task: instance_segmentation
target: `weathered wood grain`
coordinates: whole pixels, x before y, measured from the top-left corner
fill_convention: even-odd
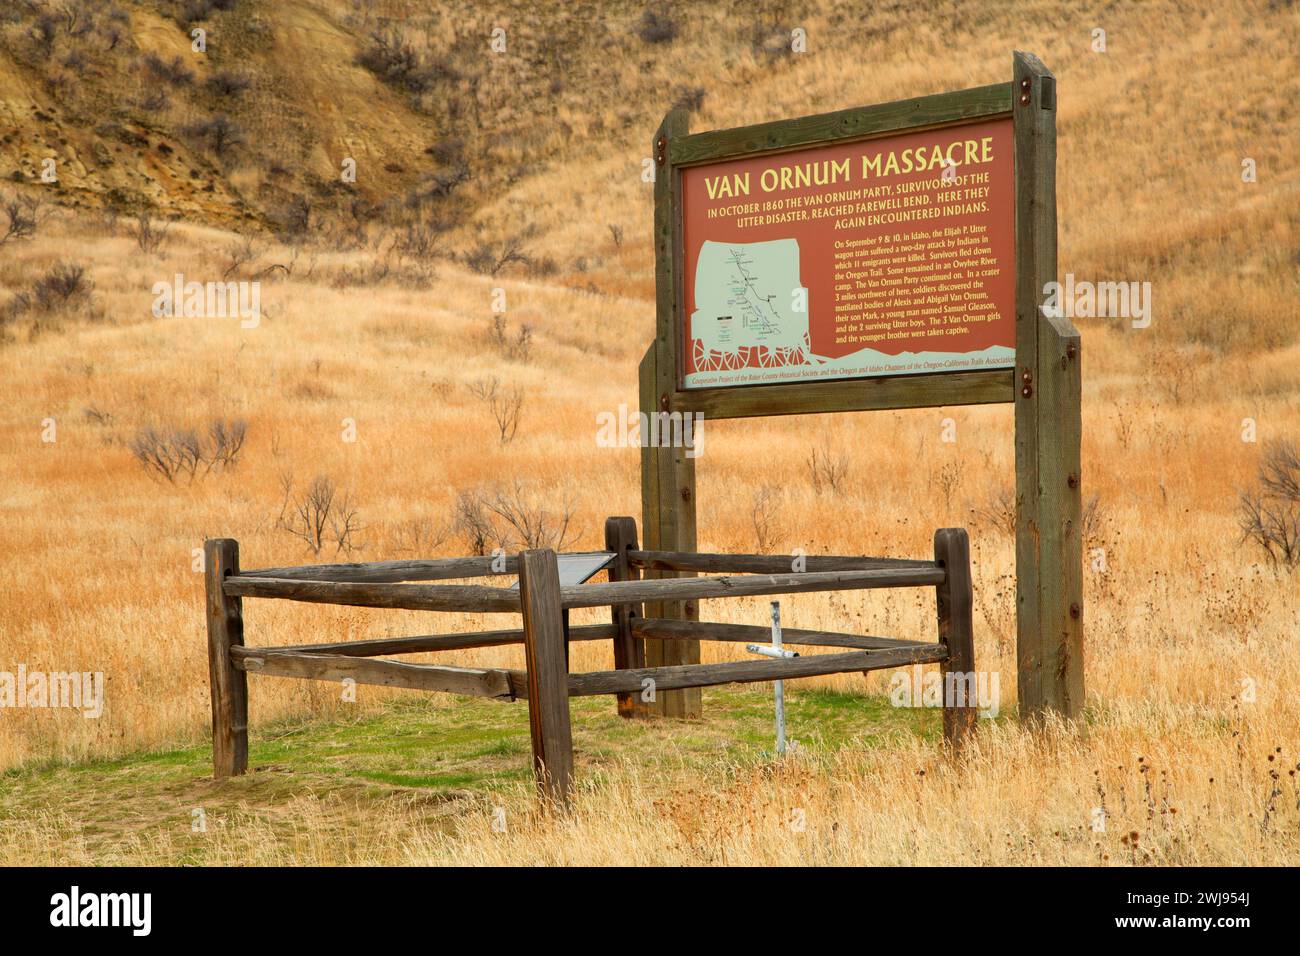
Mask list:
[[[691,165],[756,154],[806,147],[829,142],[871,137],[993,117],[1011,111],[1013,90],[1005,82],[981,87],[938,94],[737,128],[708,131],[669,140],[669,161],[676,166]]]
[[[636,619],[632,626],[633,633],[646,638],[688,638],[743,643],[767,643],[771,636],[771,628],[767,626],[656,619]],[[783,627],[781,632],[785,644],[840,647],[864,650],[903,647],[924,646],[929,642],[857,635]]]
[[[611,604],[611,618],[618,635],[614,639],[614,665],[616,669],[642,668],[646,666],[643,640],[633,631],[633,624],[641,619],[641,608],[639,604]],[[635,520],[630,517],[609,517],[605,524],[605,549],[617,555],[607,568],[610,582],[639,580],[639,571],[629,563],[629,556],[637,547],[637,530]],[[620,694],[617,699],[617,711],[620,717],[629,718],[649,716],[649,710],[638,694]]]
[[[710,598],[802,593],[837,590],[932,586],[942,582],[945,573],[937,567],[883,568],[870,570],[695,578],[681,578],[577,585],[561,589],[561,599],[565,608],[602,606],[615,603],[691,601]]]
[[[917,646],[810,656],[786,659],[760,659],[708,664],[665,666],[632,670],[570,674],[568,683],[570,696],[588,696],[629,692],[641,689],[645,680],[651,680],[658,689],[675,689],[815,676],[837,673],[874,670],[942,660],[948,651],[940,644],[923,644]]]
[[[432,585],[385,583],[350,583],[239,576],[226,578],[224,585],[225,595],[289,600],[303,602],[392,609],[468,612],[519,612],[519,593],[508,589],[473,585]]]
[[[667,114],[652,143],[656,162],[654,236],[656,263],[656,330],[653,390],[641,407],[648,415],[671,411],[670,398],[678,389],[682,374],[681,353],[682,221],[680,172],[670,158],[675,142],[688,135],[688,111],[677,107]],[[657,496],[655,517],[659,524],[658,533],[651,539],[646,515],[642,523],[646,534],[658,549],[694,551],[696,547],[696,496],[695,459],[687,456],[685,448],[659,447],[648,449],[658,474],[652,489]],[[689,690],[656,696],[651,709],[665,716],[692,718],[701,716],[701,698],[698,690]],[[658,655],[665,664],[688,664],[700,661],[698,641],[664,641],[649,658]],[[655,612],[663,618],[698,619],[698,604],[688,601],[669,601]],[[667,572],[665,576],[676,577],[690,572]]]
[[[1041,656],[1043,668],[1042,686],[1047,689],[1045,705],[1072,719],[1082,715],[1084,704],[1083,565],[1082,519],[1080,335],[1067,320],[1040,316],[1039,353],[1039,393],[1040,411],[1038,445],[1040,488],[1038,530]]]
[[[792,573],[898,568],[935,567],[934,561],[871,557],[770,555],[633,550],[628,554],[631,566],[654,570],[686,570],[709,573]],[[801,571],[795,572],[794,567],[796,560],[803,562]]]
[[[1082,557],[1078,526],[1080,518],[1080,391],[1078,334],[1066,320],[1049,320],[1042,312],[1046,284],[1057,279],[1055,78],[1034,54],[1018,52],[1013,57],[1016,193],[1016,314],[1017,388],[1015,413],[1017,629],[1017,660],[1019,704],[1022,716],[1034,719],[1050,709],[1071,718],[1080,715],[1083,702],[1082,617]]]
[[[706,420],[751,417],[932,407],[1012,402],[1015,396],[1014,371],[1001,369],[813,382],[681,390],[670,395],[670,408],[675,411],[704,413]]]
[[[238,542],[232,539],[205,540],[205,585],[213,748],[214,777],[219,778],[243,774],[247,768],[248,746],[248,689],[245,675],[233,666],[231,651],[243,644],[242,602],[239,597],[226,594],[223,590],[223,582],[239,572]]]
[[[939,640],[948,650],[947,656],[941,665],[944,694],[943,724],[945,741],[958,751],[977,725],[978,709],[972,696],[977,689],[974,649],[973,618],[973,591],[970,571],[969,544],[966,530],[958,528],[937,529],[934,538],[935,561],[944,567],[947,579],[936,588],[936,606]]]
[[[498,559],[491,556],[457,557],[436,559],[314,565],[257,569],[241,572],[241,577],[249,577],[364,583],[391,583],[407,581],[423,581],[492,576],[498,574],[515,574],[517,570],[517,559],[514,555]]]
[[[503,669],[478,669],[444,665],[416,664],[331,654],[244,647],[237,650],[233,657],[235,667],[242,671],[266,675],[340,682],[351,680],[356,683],[513,700],[514,696],[507,671]]]
[[[501,629],[466,633],[387,638],[317,644],[272,646],[258,649],[273,651],[285,651],[335,654],[357,657],[369,657],[523,644],[524,634],[523,629]],[[613,624],[595,624],[570,627],[568,636],[570,641],[613,640],[619,631]]]
[[[568,807],[573,784],[573,753],[565,658],[565,646],[561,608],[558,562],[552,550],[531,550],[520,553],[519,578],[524,626],[530,727],[533,748],[534,770],[540,791],[548,802],[560,807]]]
[[[660,548],[661,533],[658,450],[643,445],[640,450],[642,513],[642,531],[646,548]],[[649,346],[639,366],[639,409],[646,414],[657,406],[656,369],[658,340],[656,337]],[[649,666],[663,665],[663,642],[659,640],[644,641],[645,662]],[[643,604],[643,614],[648,617],[661,618],[663,614],[661,605],[657,602]],[[649,713],[660,714],[662,709],[657,701],[646,708]],[[658,571],[646,570],[645,579],[656,579],[662,576]]]

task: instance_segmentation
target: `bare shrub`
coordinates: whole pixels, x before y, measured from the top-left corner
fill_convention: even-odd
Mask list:
[[[946,512],[951,512],[953,496],[960,485],[962,480],[963,470],[961,459],[957,459],[942,466],[933,479],[944,499]]]
[[[157,113],[170,108],[171,100],[165,88],[160,86],[155,86],[142,91],[137,101],[141,109],[151,113]]]
[[[635,32],[642,41],[648,44],[670,43],[678,36],[678,28],[674,21],[665,13],[661,13],[652,8],[647,7],[644,11],[639,21]]]
[[[487,334],[488,341],[502,355],[508,359],[526,362],[531,358],[532,336],[532,327],[526,323],[522,323],[514,335],[510,335],[505,316],[498,314],[492,317]]]
[[[1109,543],[1110,519],[1109,512],[1101,504],[1099,495],[1094,494],[1084,503],[1081,514],[1080,529],[1083,542],[1087,546],[1103,547]]]
[[[228,470],[235,466],[245,443],[247,432],[247,423],[241,419],[233,419],[229,421],[222,419],[214,419],[209,425],[204,453],[204,457],[209,470]]]
[[[843,489],[846,480],[848,464],[846,455],[841,452],[834,454],[825,449],[813,448],[809,460],[809,470],[814,491],[818,494],[827,492],[839,494]]]
[[[179,19],[183,26],[188,26],[193,23],[210,19],[215,12],[222,11],[228,11],[234,8],[237,0],[186,0],[180,12]]]
[[[462,158],[457,158],[447,168],[425,175],[417,186],[411,189],[402,199],[402,206],[409,210],[419,209],[435,205],[438,201],[450,198],[454,191],[472,178],[471,170]]]
[[[380,211],[378,205],[363,195],[355,194],[347,197],[341,216],[336,217],[336,227],[341,233],[336,240],[341,245],[348,248],[360,248],[365,246],[369,237],[370,225]]]
[[[77,264],[69,263],[58,263],[37,281],[33,287],[34,304],[37,309],[49,313],[67,310],[88,300],[93,289],[93,283],[86,275],[85,267]]]
[[[1265,492],[1292,502],[1300,503],[1300,455],[1295,444],[1289,440],[1274,441],[1266,448],[1258,479]]]
[[[755,495],[751,508],[751,520],[754,532],[757,553],[764,554],[771,553],[783,533],[779,512],[781,495],[780,490],[770,485],[763,485]]]
[[[128,444],[129,449],[145,471],[173,483],[184,473],[193,481],[202,458],[201,443],[194,429],[174,428],[160,429],[150,426],[138,430]]]
[[[621,249],[624,241],[624,230],[622,226],[617,224],[607,224],[616,249]]]
[[[1255,489],[1239,492],[1239,523],[1243,542],[1251,542],[1263,551],[1268,561],[1275,566],[1291,571],[1300,566],[1300,451],[1292,440],[1285,439],[1271,442],[1264,450],[1258,472]]]
[[[226,251],[227,264],[222,273],[223,280],[241,272],[245,266],[249,266],[256,262],[262,254],[252,235],[246,235],[240,237],[228,245]]]
[[[86,419],[100,426],[109,426],[113,424],[114,418],[114,414],[91,404],[83,409],[83,413]]]
[[[478,242],[473,249],[466,254],[464,259],[467,266],[478,273],[495,276],[507,265],[517,263],[526,265],[531,261],[523,251],[523,239],[513,238],[498,244],[482,241]]]
[[[83,51],[79,49],[73,49],[64,54],[61,61],[61,65],[64,69],[83,77],[89,65],[89,61]]]
[[[281,232],[290,238],[303,236],[311,230],[313,223],[313,206],[310,198],[302,194],[293,194],[286,206],[279,212],[279,219],[281,223]]]
[[[1131,446],[1135,421],[1131,407],[1121,406],[1115,409],[1115,434],[1122,448],[1126,450]]]
[[[973,525],[1007,537],[1014,537],[1016,528],[1016,496],[1014,488],[1008,485],[1002,485],[990,492],[983,503],[971,509]]]
[[[153,255],[159,253],[166,243],[171,226],[169,222],[154,219],[149,211],[145,210],[138,215],[133,224],[128,227],[128,233],[134,239],[139,250],[146,255]]]
[[[498,536],[500,541],[508,541],[511,530],[525,549],[549,548],[559,552],[570,542],[569,527],[574,515],[574,506],[570,497],[566,494],[558,501],[556,509],[549,508],[538,500],[539,496],[530,492],[518,480],[512,485],[480,496],[481,506],[503,523],[505,533]]]
[[[180,476],[187,476],[190,481],[214,471],[227,471],[236,466],[246,440],[247,424],[243,419],[213,419],[202,437],[194,428],[175,426],[149,426],[139,429],[128,443],[128,448],[147,473],[173,484]]]
[[[302,278],[309,278],[314,274],[318,256],[314,253],[310,254],[304,264],[306,270],[299,271],[303,248],[299,242],[290,242],[288,250],[288,256],[278,262],[272,262],[253,274],[262,277],[271,276],[277,273],[282,273],[285,278],[292,278],[296,273]]]
[[[143,66],[152,79],[176,87],[189,86],[193,81],[193,75],[180,56],[175,56],[170,60],[165,60],[154,52],[148,52],[143,59]]]
[[[391,264],[386,257],[367,261],[353,267],[345,266],[337,270],[331,278],[331,285],[337,288],[362,287],[379,285],[389,279],[393,274]]]
[[[44,11],[37,17],[31,28],[31,35],[43,57],[47,59],[51,56],[58,29],[58,19],[52,11]]]
[[[488,555],[494,547],[504,547],[481,499],[481,495],[474,492],[464,492],[458,496],[454,511],[453,526],[465,538],[472,553],[476,555]]]
[[[394,27],[372,33],[367,45],[357,57],[356,62],[383,82],[397,89],[416,95],[430,91],[441,81],[456,78],[457,74],[446,61],[419,51]]]
[[[1150,373],[1153,385],[1161,390],[1175,404],[1179,404],[1192,386],[1203,363],[1194,360],[1193,354],[1195,350],[1186,348],[1163,348],[1152,352]]]
[[[184,127],[182,131],[206,147],[221,161],[226,160],[233,151],[244,143],[243,131],[241,127],[224,114],[219,113]]]
[[[389,530],[390,546],[394,554],[431,555],[448,539],[452,530],[446,523],[439,523],[428,517],[416,517],[396,522],[391,525]]]
[[[206,88],[216,96],[225,97],[237,96],[247,90],[252,83],[246,76],[223,68],[211,74],[205,82]]]
[[[436,253],[441,237],[441,228],[427,217],[421,216],[413,216],[402,223],[398,228],[392,247],[402,255],[421,260],[432,258]]]
[[[277,528],[304,542],[314,556],[318,556],[326,545],[332,543],[335,547],[335,553],[349,553],[361,546],[355,538],[360,530],[357,510],[348,491],[339,489],[328,475],[318,475],[302,494],[295,496],[292,472],[281,474],[282,504],[276,523]]]
[[[496,377],[475,381],[469,387],[470,393],[489,406],[499,431],[499,440],[501,444],[507,444],[515,437],[519,424],[523,399],[522,389],[517,386],[504,390]]]
[[[105,235],[113,236],[117,234],[122,212],[118,207],[109,204],[96,211],[93,221],[97,229]]]
[[[7,195],[0,199],[0,214],[4,215],[0,223],[0,247],[10,241],[30,239],[36,235],[39,223],[40,199],[18,195]]]
[[[70,263],[58,263],[36,281],[31,288],[17,292],[0,311],[0,328],[25,315],[34,319],[33,334],[57,323],[58,318],[79,309],[85,311],[90,319],[102,318],[102,312],[97,313],[90,309],[93,282],[87,277],[84,266]]]

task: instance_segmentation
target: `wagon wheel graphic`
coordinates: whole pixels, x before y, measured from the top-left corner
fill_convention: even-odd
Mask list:
[[[698,371],[734,370],[740,368],[745,364],[740,354],[735,351],[723,351],[706,348],[702,340],[694,339],[692,351],[694,366]]]
[[[770,347],[766,346],[759,346],[755,348],[759,366],[764,367],[778,367],[808,364],[807,356],[810,351],[810,345],[808,333],[804,333],[802,345]]]
[[[692,352],[694,367],[700,371],[716,371],[720,366],[718,354],[707,349],[701,340],[694,338]]]
[[[746,358],[738,351],[733,350],[719,353],[721,359],[722,367],[727,370],[734,370],[742,368],[746,365]]]
[[[777,351],[782,359],[782,365],[800,365],[809,364],[809,355],[811,351],[809,332],[804,332],[801,345],[783,347]]]

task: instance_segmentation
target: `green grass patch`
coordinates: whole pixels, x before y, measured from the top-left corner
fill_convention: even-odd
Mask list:
[[[109,856],[126,836],[156,828],[187,832],[194,808],[202,808],[212,818],[253,816],[275,827],[278,807],[301,798],[339,797],[348,806],[413,797],[430,800],[444,825],[463,797],[528,790],[532,776],[527,706],[460,697],[450,703],[414,696],[388,701],[377,711],[307,720],[275,721],[255,726],[250,733],[250,774],[232,780],[212,781],[210,748],[204,745],[142,752],[109,760],[31,765],[0,775],[0,822],[51,811],[94,851]],[[774,759],[774,706],[770,684],[706,688],[702,721],[619,719],[612,698],[576,698],[571,701],[577,774],[600,785],[622,761],[639,766],[666,791],[684,774],[711,773],[728,766],[750,766]],[[830,755],[845,747],[878,747],[901,734],[936,738],[942,730],[940,711],[892,707],[887,699],[818,689],[786,689],[787,733],[808,756]],[[204,850],[187,846],[175,863],[202,863]]]

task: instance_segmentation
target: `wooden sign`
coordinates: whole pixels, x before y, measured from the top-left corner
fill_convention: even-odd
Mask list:
[[[1018,689],[1022,717],[1050,710],[1076,717],[1084,706],[1080,440],[1080,338],[1068,320],[1043,313],[1045,285],[1056,280],[1055,130],[1056,80],[1034,55],[1015,53],[1011,82],[727,130],[688,133],[685,110],[670,111],[654,139],[657,328],[640,370],[641,411],[652,414],[703,413],[704,419],[1014,402],[1015,444]],[[695,457],[684,448],[642,448],[643,528],[647,549],[696,551]],[[687,664],[700,660],[696,641],[646,641],[647,664]],[[701,711],[698,690],[666,691],[654,705],[661,714],[692,717]],[[689,601],[646,607],[648,617],[698,620],[698,605]]]
[[[683,244],[682,385],[686,389],[1014,367],[1015,361],[1013,123],[1008,117],[868,140],[829,144],[684,168],[681,175]]]

